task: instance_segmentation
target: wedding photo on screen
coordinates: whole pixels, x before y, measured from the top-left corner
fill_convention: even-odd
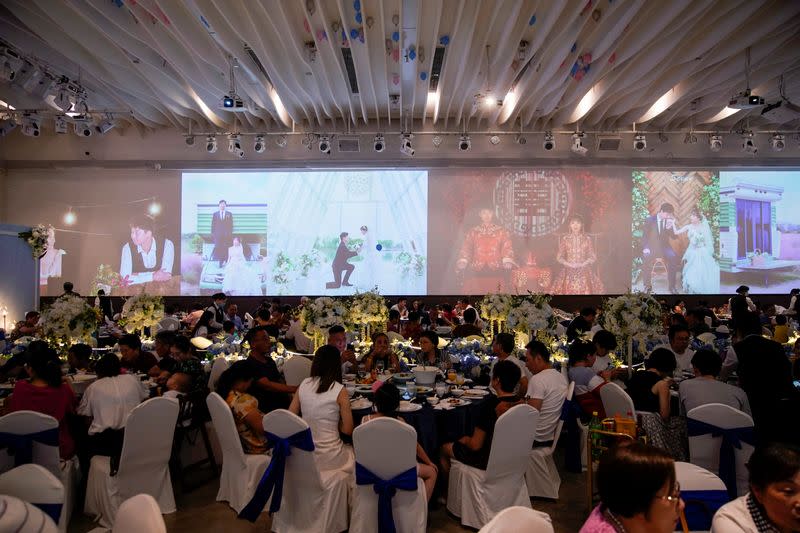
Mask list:
[[[384,294],[425,294],[427,285],[428,171],[366,170],[362,171],[235,172],[185,172],[182,177],[180,295],[196,295],[224,292],[230,295],[343,295],[377,288]]]
[[[720,172],[720,235],[721,293],[732,293],[739,285],[748,285],[752,293],[787,293],[800,285],[800,171],[756,171],[743,169]]]
[[[428,290],[429,294],[483,294],[489,292],[544,292],[554,294],[604,294],[625,292],[630,284],[629,275],[620,266],[630,260],[630,181],[618,171],[587,169],[528,170],[438,170],[430,172],[429,251],[430,264]]]

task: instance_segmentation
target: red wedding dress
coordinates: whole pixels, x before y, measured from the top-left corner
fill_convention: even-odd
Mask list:
[[[584,266],[573,267],[564,265],[551,286],[550,290],[551,294],[604,294],[604,286],[594,270],[594,265],[597,259],[591,238],[585,234],[567,234],[560,238],[557,259],[559,263],[583,264],[588,261],[589,263]]]
[[[493,223],[477,225],[467,232],[459,256],[459,261],[466,261],[462,291],[466,294],[484,294],[488,292],[507,290],[508,279],[510,270],[504,269],[504,263],[513,265],[514,254],[510,234],[506,229]]]

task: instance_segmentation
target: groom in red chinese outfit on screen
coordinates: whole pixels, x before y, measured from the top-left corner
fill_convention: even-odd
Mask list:
[[[482,208],[479,212],[481,223],[468,231],[465,237],[456,266],[458,272],[464,275],[462,290],[467,294],[483,294],[507,287],[508,283],[509,272],[515,266],[512,243],[509,231],[504,228],[493,223],[493,211],[488,208]]]

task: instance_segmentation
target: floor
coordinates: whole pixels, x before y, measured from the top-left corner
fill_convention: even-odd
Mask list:
[[[214,501],[218,487],[217,481],[210,481],[189,494],[182,494],[176,490],[177,512],[164,517],[168,533],[196,533],[200,531],[223,531],[227,533],[262,533],[269,531],[270,521],[267,513],[263,513],[257,522],[253,524],[245,520],[237,519],[234,512],[227,504]],[[573,533],[578,531],[587,515],[585,497],[585,475],[561,472],[562,482],[559,501],[534,500],[532,504],[533,508],[548,513],[553,522],[556,533]],[[444,505],[440,505],[429,513],[427,531],[433,533],[447,533],[473,530],[461,526],[456,518],[448,513]],[[97,526],[80,513],[74,513],[69,529],[70,533],[84,533]],[[556,463],[560,469],[563,464],[563,457],[557,456]]]

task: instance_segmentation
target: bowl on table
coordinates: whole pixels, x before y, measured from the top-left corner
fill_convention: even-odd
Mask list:
[[[462,389],[460,389],[455,388],[450,391],[452,396],[459,398],[465,394],[465,391]]]
[[[439,372],[439,368],[434,366],[417,366],[412,371],[416,379],[416,384],[421,385],[432,386]]]
[[[432,406],[434,406],[439,403],[439,398],[435,396],[431,396],[426,399],[428,403]]]

